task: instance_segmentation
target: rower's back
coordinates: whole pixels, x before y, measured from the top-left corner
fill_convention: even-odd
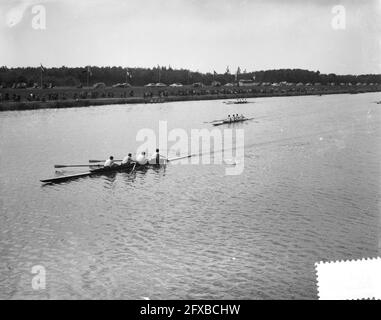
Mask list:
[[[145,152],[143,152],[137,156],[136,159],[136,160],[139,165],[146,165],[148,162],[148,160],[145,155]]]
[[[114,163],[113,156],[110,156],[109,159],[106,160],[104,164],[104,167],[111,167]]]

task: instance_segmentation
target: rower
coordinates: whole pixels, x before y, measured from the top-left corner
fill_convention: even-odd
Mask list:
[[[238,114],[236,114],[236,120],[239,120],[240,119]]]
[[[147,153],[143,152],[137,156],[136,161],[139,165],[144,165],[148,164],[148,159],[146,158],[146,154]]]
[[[129,153],[128,154],[122,161],[122,165],[127,165],[133,163],[132,156],[132,155],[133,154]]]
[[[104,166],[105,167],[113,167],[118,166],[118,164],[114,162],[114,160],[113,156],[110,156],[108,160],[105,161]]]
[[[231,118],[230,115],[228,115],[228,119],[227,119],[230,123],[232,120]]]
[[[160,155],[159,150],[157,147],[155,154],[152,155],[149,161],[150,164],[156,164],[158,165],[166,161],[167,160],[165,156]],[[164,161],[161,161],[162,160]]]

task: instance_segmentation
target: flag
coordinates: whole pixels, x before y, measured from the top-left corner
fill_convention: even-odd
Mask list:
[[[40,64],[40,68],[43,73],[45,70],[45,69],[41,63]]]
[[[230,71],[229,66],[227,66],[225,74],[230,74]]]
[[[214,73],[212,74],[217,75],[217,72],[215,71],[212,72]]]

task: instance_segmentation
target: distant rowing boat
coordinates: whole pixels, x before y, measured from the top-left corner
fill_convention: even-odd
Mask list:
[[[223,120],[219,122],[215,123],[213,123],[213,126],[217,126],[227,124],[232,124],[246,121],[254,119],[255,118],[242,118],[244,119],[233,120],[235,121],[231,120]]]
[[[240,99],[236,100],[238,101],[225,101],[222,103],[229,104],[246,104],[249,102],[245,99],[246,100]]]

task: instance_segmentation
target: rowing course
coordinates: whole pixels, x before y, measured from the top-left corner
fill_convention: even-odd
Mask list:
[[[378,254],[380,127],[380,110],[374,95],[342,96],[258,99],[255,104],[234,106],[198,103],[164,104],[153,106],[56,110],[0,114],[1,142],[0,172],[1,202],[0,229],[0,298],[151,298],[229,298],[236,299],[289,298],[316,299],[314,263],[322,259],[331,260],[356,258]],[[131,175],[123,172],[44,187],[40,187],[39,178],[52,176],[54,163],[82,163],[86,160],[109,155],[120,157],[134,147],[133,134],[138,127],[148,127],[161,119],[168,119],[169,129],[183,124],[185,128],[210,128],[211,124],[201,124],[206,119],[220,119],[236,110],[246,115],[255,115],[258,123],[251,121],[238,125],[245,130],[245,169],[243,175],[226,177],[222,166],[172,165]],[[30,288],[30,268],[37,264],[44,265],[49,273],[47,290],[37,293]],[[73,168],[64,173],[76,173]]]

